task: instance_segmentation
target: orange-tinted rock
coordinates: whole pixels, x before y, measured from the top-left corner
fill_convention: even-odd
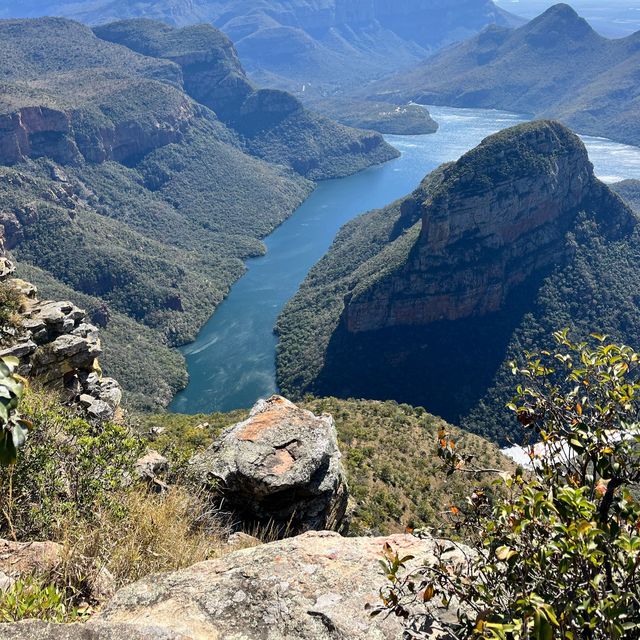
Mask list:
[[[339,451],[334,421],[330,415],[316,416],[279,396],[256,403],[248,419],[229,428],[209,449],[192,460],[193,473],[201,483],[218,491],[223,498],[224,508],[231,509],[243,522],[273,524],[277,531],[292,533],[315,529],[344,529],[348,495],[348,489]]]

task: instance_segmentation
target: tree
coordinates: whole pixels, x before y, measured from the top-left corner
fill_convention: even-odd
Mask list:
[[[640,505],[637,498],[640,479],[640,432],[638,417],[640,406],[640,355],[628,347],[608,343],[606,337],[593,334],[591,342],[574,344],[566,331],[556,333],[557,350],[528,356],[523,366],[512,362],[513,372],[523,380],[510,407],[529,435],[530,472],[520,469],[495,481],[504,485],[504,494],[492,504],[481,490],[474,493],[463,506],[452,507],[452,518],[460,532],[465,532],[472,548],[454,545],[464,550],[464,561],[453,565],[446,560],[453,543],[439,542],[435,561],[410,574],[406,570],[407,560],[387,547],[383,562],[389,584],[381,590],[382,606],[372,613],[394,613],[407,619],[407,637],[429,637],[428,631],[437,627],[455,639],[548,640],[605,640],[640,637]],[[440,454],[448,473],[493,471],[473,468],[473,459],[456,453],[456,445],[443,431],[440,435]],[[436,604],[454,611],[454,622],[444,624],[435,610]]]

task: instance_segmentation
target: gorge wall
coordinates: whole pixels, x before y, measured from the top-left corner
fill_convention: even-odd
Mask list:
[[[500,412],[513,392],[507,361],[526,350],[547,347],[552,332],[568,326],[583,336],[595,331],[640,340],[640,333],[633,330],[638,307],[625,280],[634,281],[637,218],[621,199],[595,177],[584,146],[576,135],[555,121],[538,121],[506,130],[487,139],[455,163],[444,165],[428,176],[413,194],[379,211],[373,211],[345,225],[328,254],[314,268],[278,320],[278,379],[282,392],[290,396],[306,392],[344,397],[389,398],[417,406],[499,441],[514,433],[506,411]]]
[[[347,301],[344,320],[348,332],[355,333],[399,326],[423,326],[435,321],[451,321],[486,315],[500,310],[513,290],[534,275],[565,259],[567,251],[564,239],[578,211],[594,207],[602,213],[602,220],[613,234],[629,231],[630,219],[622,210],[617,198],[595,180],[586,150],[580,141],[556,123],[546,122],[504,133],[490,139],[443,171],[442,182],[421,201],[410,200],[419,210],[421,222],[420,235],[401,268],[366,287],[358,287]]]

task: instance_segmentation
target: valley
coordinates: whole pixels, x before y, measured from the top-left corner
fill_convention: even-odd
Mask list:
[[[0,640],[531,640],[638,640],[640,612],[640,8],[619,1],[576,0],[576,6],[526,0],[0,0]]]
[[[523,121],[523,117],[504,112],[438,107],[428,107],[440,127],[436,134],[424,136],[387,136],[387,140],[403,153],[398,159],[347,178],[322,183],[304,204],[266,240],[267,255],[248,261],[248,272],[237,282],[216,313],[203,328],[195,342],[183,348],[191,379],[186,389],[177,395],[171,406],[173,412],[227,410],[248,407],[259,397],[265,397],[276,391],[275,360],[277,341],[273,329],[281,310],[301,284],[310,268],[324,255],[342,225],[368,210],[383,207],[411,190],[431,171],[444,162],[455,160],[490,134]],[[609,182],[640,177],[640,149],[600,139],[586,137],[585,141],[597,174]],[[287,380],[287,392],[293,392],[289,380],[295,379],[297,368],[303,360],[297,357],[281,364],[282,380]],[[307,341],[308,361],[315,359],[317,337]]]

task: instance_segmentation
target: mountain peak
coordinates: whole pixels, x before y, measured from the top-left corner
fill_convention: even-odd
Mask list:
[[[573,37],[581,37],[585,35],[596,33],[585,19],[580,16],[570,5],[564,3],[560,3],[550,7],[542,14],[523,27],[523,29],[540,33],[544,29],[549,35],[551,30],[558,31],[565,35]]]

